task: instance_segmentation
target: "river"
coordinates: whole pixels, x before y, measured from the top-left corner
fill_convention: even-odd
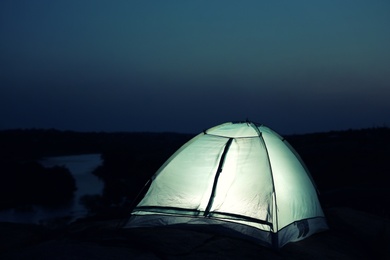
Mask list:
[[[105,184],[99,178],[92,174],[92,171],[102,163],[100,154],[84,154],[82,155],[77,155],[53,157],[49,157],[42,160],[40,162],[44,167],[63,166],[68,168],[76,182],[77,189],[75,192],[74,200],[70,203],[61,207],[51,208],[47,208],[35,205],[21,208],[0,211],[0,221],[19,223],[32,223],[36,224],[48,222],[55,219],[67,218],[73,220],[84,216],[87,214],[87,210],[80,202],[80,198],[85,195],[98,195],[102,193]]]

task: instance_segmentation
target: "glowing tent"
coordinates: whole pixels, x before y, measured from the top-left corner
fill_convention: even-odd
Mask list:
[[[232,234],[253,240],[269,247],[279,248],[289,242],[300,240],[314,233],[327,229],[326,221],[317,196],[316,188],[306,168],[298,155],[284,139],[268,127],[250,122],[239,122],[237,123],[227,123],[211,128],[196,136],[184,145],[165,162],[152,178],[149,189],[141,201],[134,209],[125,227],[140,227],[170,225],[216,229],[227,234]]]

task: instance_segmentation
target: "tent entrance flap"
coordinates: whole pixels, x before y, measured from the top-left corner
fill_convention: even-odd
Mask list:
[[[210,198],[208,204],[204,213],[204,216],[208,216],[214,200],[219,177],[221,173],[223,170],[223,166],[226,156],[226,155],[233,140],[233,138],[230,138],[226,144],[220,160],[219,165],[217,171],[215,175],[214,181]]]

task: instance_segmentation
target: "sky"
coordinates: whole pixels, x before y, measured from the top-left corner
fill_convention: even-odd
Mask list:
[[[133,131],[197,133],[216,125],[230,121],[249,120],[267,125],[283,135],[389,126],[390,120],[390,0],[342,0],[246,1],[226,0],[189,1],[183,0],[70,0],[64,1],[42,0],[1,0],[0,8],[0,129],[29,128],[51,128],[76,131]]]

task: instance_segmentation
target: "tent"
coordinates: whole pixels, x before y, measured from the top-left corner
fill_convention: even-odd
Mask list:
[[[151,179],[149,188],[140,202],[133,210],[125,228],[136,227],[166,226],[204,228],[250,239],[268,247],[279,248],[289,242],[301,240],[317,232],[328,229],[326,220],[318,199],[317,192],[312,178],[298,155],[288,143],[288,142],[268,127],[251,122],[229,122],[211,128],[199,134],[182,146],[164,163]]]

